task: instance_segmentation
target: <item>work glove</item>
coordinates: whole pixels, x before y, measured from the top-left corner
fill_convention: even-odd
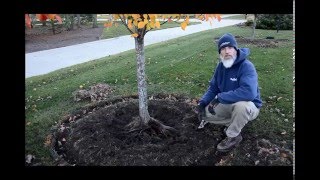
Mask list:
[[[199,103],[197,107],[198,111],[198,118],[200,122],[204,119],[202,118],[206,116],[205,113],[205,106],[204,106],[200,104]]]
[[[219,98],[215,98],[209,103],[214,107],[215,107],[220,103],[218,99]]]
[[[210,103],[208,107],[208,111],[212,114],[215,115],[216,114],[214,108],[220,103],[218,99],[219,98],[214,98],[216,99],[213,99]]]
[[[200,126],[199,124],[198,129],[202,129],[208,122],[202,119],[206,116],[205,111],[205,106],[204,106],[200,104],[198,104],[198,118],[200,122]]]

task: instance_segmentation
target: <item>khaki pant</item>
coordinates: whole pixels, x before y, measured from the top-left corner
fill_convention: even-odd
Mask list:
[[[228,127],[226,131],[226,135],[229,137],[234,137],[238,136],[244,126],[250,121],[256,119],[259,113],[259,109],[255,106],[253,102],[249,101],[242,101],[232,104],[223,104],[219,103],[214,109],[215,113],[215,115],[210,113],[208,109],[210,105],[210,103],[205,109],[206,115],[203,119],[209,123],[218,124],[224,125]]]

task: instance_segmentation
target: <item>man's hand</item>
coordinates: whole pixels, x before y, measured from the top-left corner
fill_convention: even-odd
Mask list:
[[[205,106],[198,104],[198,118],[200,122],[200,126],[199,124],[198,129],[200,129],[204,128],[205,124],[209,123],[208,122],[202,119],[206,116],[205,110]]]
[[[219,98],[214,98],[216,99],[213,99],[210,103],[213,107],[214,108],[220,103],[218,99]]]
[[[214,108],[220,103],[217,98],[216,98],[212,100],[209,105],[208,110],[211,114],[215,115],[216,114]]]
[[[204,119],[202,118],[205,117],[205,107],[203,105],[199,104],[198,105],[197,107],[198,111],[198,118],[200,122]]]

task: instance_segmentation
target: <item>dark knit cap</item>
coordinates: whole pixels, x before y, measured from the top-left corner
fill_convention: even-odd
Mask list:
[[[237,43],[234,37],[231,33],[227,33],[225,34],[219,39],[218,43],[218,47],[219,55],[221,50],[221,49],[228,46],[233,47],[237,50],[238,49],[237,47]]]

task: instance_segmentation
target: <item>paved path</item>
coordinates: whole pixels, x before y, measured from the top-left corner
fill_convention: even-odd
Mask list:
[[[120,53],[129,50],[134,49],[134,39],[129,35],[114,38],[95,41],[81,44],[58,48],[30,53],[27,53],[25,56],[26,63],[25,64],[25,78],[45,74],[59,69],[86,62],[96,59]],[[187,26],[185,32],[179,27],[153,31],[148,32],[145,37],[145,45],[148,45],[168,40],[187,35],[205,30],[218,28],[228,26],[234,25],[246,21],[242,20],[223,19],[219,22],[214,20],[211,27],[210,22],[203,22],[200,24]]]

